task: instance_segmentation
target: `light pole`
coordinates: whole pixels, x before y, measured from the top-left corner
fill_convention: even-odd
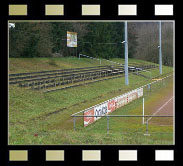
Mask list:
[[[125,44],[124,42],[125,46],[125,84],[128,85],[129,84],[128,79],[128,36],[127,25],[127,21],[125,21]]]
[[[161,37],[161,20],[159,23],[159,69],[161,75],[162,73],[162,50]]]

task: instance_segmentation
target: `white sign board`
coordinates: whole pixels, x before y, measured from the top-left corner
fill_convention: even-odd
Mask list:
[[[77,47],[77,33],[75,32],[71,32],[67,31],[67,47]]]

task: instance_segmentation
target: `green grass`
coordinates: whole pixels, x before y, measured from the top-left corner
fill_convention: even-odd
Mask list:
[[[153,64],[153,63],[141,60],[135,59],[133,59],[129,58],[128,62],[129,64],[132,63],[145,64],[143,63],[148,64]],[[125,63],[125,59],[119,58],[115,58],[111,59],[112,61],[117,62],[123,64]],[[156,63],[155,65],[157,65]]]
[[[93,60],[86,58],[82,58],[79,60],[78,58],[74,57],[64,57],[60,58],[10,58],[9,61],[9,73],[13,73],[30,72],[40,71],[49,70],[65,69],[72,68],[88,67],[95,66],[100,66],[99,61]],[[104,60],[101,65],[108,65],[112,63],[110,63]]]
[[[41,93],[38,91],[32,91],[27,89],[21,88],[16,85],[9,85],[9,144],[15,145],[22,144],[138,144],[146,143],[149,144],[172,144],[172,138],[170,135],[168,140],[164,139],[162,141],[161,137],[168,138],[163,135],[158,136],[153,134],[151,137],[144,137],[143,134],[145,127],[139,124],[139,120],[135,120],[133,125],[129,126],[129,120],[127,119],[121,124],[121,119],[110,120],[110,133],[106,135],[106,119],[101,119],[94,124],[83,129],[83,122],[82,118],[78,118],[76,122],[77,126],[77,131],[73,131],[73,120],[70,115],[89,107],[136,88],[149,82],[151,82],[151,80],[131,74],[129,76],[129,86],[125,86],[125,82],[124,77],[108,80],[70,89],[46,93]],[[10,73],[26,72],[35,71],[51,70],[63,68],[67,68],[82,67],[98,65],[92,61],[84,58],[80,60],[76,58],[17,58],[10,58],[9,67]],[[141,108],[141,99],[139,99],[114,112],[116,114],[121,114],[138,113],[137,108]],[[161,127],[161,129],[156,125],[150,125],[150,131],[161,132],[163,128],[163,132],[173,132],[170,127]],[[140,137],[135,143],[131,133],[125,133],[130,130]],[[149,98],[149,103],[155,98],[157,98],[158,92],[153,92]],[[172,67],[163,66],[163,72],[167,73],[172,71]],[[155,76],[159,75],[158,69],[152,70],[152,75]],[[137,61],[129,58],[129,62],[135,62]],[[138,63],[146,63],[146,62],[138,60]]]

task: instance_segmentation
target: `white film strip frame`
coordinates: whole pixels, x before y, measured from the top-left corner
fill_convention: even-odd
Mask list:
[[[138,16],[138,5],[136,4],[118,4],[118,16]],[[100,16],[101,14],[101,5],[99,4],[82,4],[81,7],[81,16]],[[64,11],[65,5],[63,4],[45,4],[45,16],[63,16],[65,15]],[[174,14],[174,10],[173,12],[174,6],[173,4],[155,4],[154,7],[154,15],[157,16],[173,16]],[[16,4],[9,4],[9,16],[27,16],[28,14],[28,7],[30,7],[26,4],[20,4],[22,5]]]

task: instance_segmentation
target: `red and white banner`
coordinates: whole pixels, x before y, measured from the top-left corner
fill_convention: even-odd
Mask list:
[[[92,117],[84,117],[84,126],[87,126],[92,123],[101,118],[96,116],[102,116],[110,113],[116,110],[116,109],[121,107],[138,98],[143,96],[143,88],[138,88],[140,89],[136,89],[124,94],[111,99],[100,104],[96,105],[85,111],[84,112],[84,116],[94,116]]]
[[[94,117],[88,117],[84,117],[84,126],[86,126],[94,122],[94,120],[95,122]],[[94,108],[93,108],[89,110],[84,112],[84,115],[87,116],[91,116],[92,115],[93,116],[94,114]]]

